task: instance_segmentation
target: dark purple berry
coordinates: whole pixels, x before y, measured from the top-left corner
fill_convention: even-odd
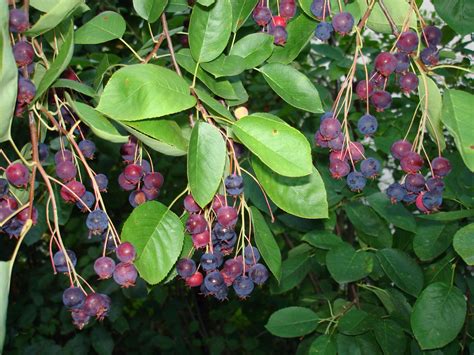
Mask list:
[[[409,174],[406,176],[405,183],[405,187],[408,192],[418,193],[419,192],[423,190],[425,186],[425,181],[424,176],[418,173],[414,173],[416,174]]]
[[[344,136],[341,132],[337,137],[328,141],[327,142],[327,147],[332,150],[340,151],[343,147],[344,143]]]
[[[338,179],[348,175],[350,171],[350,167],[348,163],[344,161],[338,159],[334,159],[330,161],[329,168],[330,173],[333,178]]]
[[[80,141],[78,145],[81,151],[85,158],[89,159],[93,159],[94,158],[94,154],[96,150],[96,148],[95,143],[90,140],[84,139],[85,140]]]
[[[208,224],[204,216],[197,214],[193,214],[188,217],[188,219],[186,223],[186,229],[188,233],[192,234],[196,234],[201,233],[207,230],[208,226]]]
[[[6,177],[9,183],[17,187],[24,187],[28,184],[29,178],[29,171],[27,167],[21,163],[20,162],[16,162],[9,165],[6,170]]]
[[[77,172],[76,168],[73,162],[69,161],[66,161],[58,163],[55,170],[56,174],[62,181],[67,182],[75,178],[77,173]]]
[[[331,36],[331,35],[334,31],[332,24],[328,22],[320,22],[317,26],[315,32],[315,37],[322,41],[327,41]]]
[[[325,112],[320,118],[320,122],[324,121],[326,119],[330,118],[334,118],[334,113],[332,112]]]
[[[78,287],[70,287],[63,292],[62,299],[63,303],[67,308],[72,309],[77,309],[81,308],[84,303],[86,297],[83,291]]]
[[[362,191],[366,184],[366,179],[361,172],[353,171],[353,172],[349,173],[346,179],[347,184],[350,190],[353,191]]]
[[[388,79],[384,76],[381,74],[377,72],[375,72],[371,74],[369,81],[373,84],[374,88],[382,89]]]
[[[87,294],[84,304],[82,308],[87,315],[91,317],[96,317],[99,319],[103,319],[107,315],[110,308],[110,304],[111,302],[109,297],[103,294],[97,293],[92,293],[88,295]]]
[[[54,254],[53,259],[54,265],[57,272],[59,272],[64,273],[69,271],[68,265],[64,253],[60,250]],[[67,250],[67,253],[72,265],[74,268],[77,262],[77,258],[75,254],[72,250]]]
[[[69,203],[76,203],[78,199],[79,198],[83,197],[84,193],[85,195],[86,190],[84,186],[81,182],[74,180],[72,180],[62,187],[60,191],[60,194],[63,200]]]
[[[407,193],[405,187],[398,183],[393,183],[387,188],[386,193],[393,203],[400,202],[402,201]]]
[[[226,287],[225,282],[224,284],[224,279],[220,272],[217,271],[213,271],[205,276],[204,281],[205,287],[212,293],[218,292],[221,288]]]
[[[55,155],[54,160],[55,158],[55,163],[58,164],[62,162],[73,162],[73,155],[71,151],[66,149],[60,149]]]
[[[410,153],[412,149],[412,144],[409,142],[405,140],[399,140],[395,142],[394,142],[391,148],[391,153],[396,159],[400,160]]]
[[[32,81],[29,81],[31,80],[20,77],[18,81],[18,85],[17,100],[19,104],[29,104],[34,98],[36,94],[36,88]]]
[[[106,175],[101,173],[100,173],[96,175],[95,175],[94,179],[97,184],[99,191],[104,192],[107,190],[108,184],[108,179]]]
[[[402,158],[400,162],[402,170],[406,172],[407,173],[415,173],[419,171],[422,167],[424,162],[423,159],[418,153],[411,151],[406,156]]]
[[[100,234],[108,228],[109,223],[107,214],[102,210],[101,209],[97,209],[91,212],[90,212],[86,220],[86,224],[91,233],[95,235]]]
[[[328,118],[321,122],[319,130],[322,136],[327,140],[333,139],[337,137],[341,132],[341,125],[339,121],[337,119],[333,118]]]
[[[231,227],[235,226],[236,222],[237,222],[238,216],[237,210],[233,207],[229,206],[223,206],[218,210],[217,215],[217,220],[222,226],[227,227]]]
[[[432,171],[435,177],[443,177],[447,175],[451,172],[451,165],[448,159],[447,159],[443,157],[436,157],[431,163]]]
[[[329,16],[330,14],[329,1],[325,0],[313,0],[313,1],[310,7],[310,10],[313,15],[318,18],[325,18]]]
[[[40,161],[43,162],[48,158],[49,154],[49,149],[47,145],[43,143],[39,143],[38,146],[38,152]]]
[[[9,190],[9,185],[7,180],[3,178],[0,178],[0,198],[2,198],[6,195],[8,194]]]
[[[164,179],[162,174],[158,172],[149,172],[151,173],[146,173],[143,179],[144,185],[146,188],[151,189],[159,189],[163,186]]]
[[[130,143],[126,143],[121,146],[120,152],[124,161],[128,163],[133,161],[134,160],[137,149],[137,145],[135,143],[131,142]]]
[[[407,31],[402,33],[401,34],[396,45],[399,50],[408,54],[413,52],[417,49],[419,42],[418,36],[414,31],[410,30]]]
[[[407,72],[406,74],[402,74],[399,79],[399,84],[401,89],[403,93],[408,94],[416,89],[418,86],[419,79],[418,78],[415,74],[411,72]]]
[[[269,277],[269,273],[267,268],[263,265],[259,263],[257,263],[251,267],[249,271],[249,275],[251,279],[255,284],[260,285],[264,284],[268,278]]]
[[[324,137],[321,134],[319,129],[315,134],[315,139],[314,137],[315,143],[315,145],[319,146],[323,148],[327,148],[328,146],[328,140]]]
[[[218,261],[217,257],[213,254],[209,253],[204,253],[201,257],[200,262],[202,269],[206,272],[212,271],[216,269],[218,265]]]
[[[274,44],[277,45],[284,46],[287,40],[288,35],[286,29],[282,26],[274,26],[272,30],[271,35],[273,35],[274,39]]]
[[[213,240],[216,239],[220,241],[225,240],[231,240],[236,234],[233,228],[229,227],[225,227],[218,223],[216,223],[213,228],[212,230],[212,234]]]
[[[116,249],[116,255],[118,259],[122,262],[129,263],[133,262],[136,256],[136,251],[133,245],[129,242],[122,242]]]
[[[226,188],[226,192],[230,195],[233,196],[237,196],[241,194],[242,194],[244,188],[244,184],[242,176],[234,174],[230,174],[232,175],[227,176],[224,183]]]
[[[34,50],[31,44],[26,41],[18,41],[13,47],[13,52],[14,56],[17,66],[22,67],[28,65],[32,63],[34,58]]]
[[[370,81],[363,80],[359,81],[356,87],[356,93],[359,97],[359,98],[363,100],[367,100],[372,94],[374,90],[374,84]]]
[[[221,288],[216,291],[213,295],[217,300],[222,301],[226,300],[228,295],[228,288],[226,284],[224,284]]]
[[[265,26],[270,22],[272,15],[270,9],[268,8],[269,7],[257,5],[253,11],[253,12],[252,16],[255,22],[260,26]]]
[[[375,69],[381,74],[386,77],[390,75],[390,74],[394,72],[397,66],[398,62],[395,56],[392,54],[388,52],[382,52],[376,57],[375,62]]]
[[[370,136],[374,134],[377,131],[378,125],[377,119],[372,115],[368,114],[365,114],[358,120],[357,127],[360,133],[366,136]]]
[[[438,64],[439,60],[439,53],[436,48],[432,47],[428,47],[424,49],[420,52],[420,57],[424,64],[428,66],[433,66]]]
[[[9,28],[10,32],[17,33],[21,33],[26,31],[29,27],[29,21],[28,16],[26,12],[20,9],[11,9],[9,13]]]
[[[416,200],[419,195],[418,195],[415,193],[413,193],[407,192],[404,197],[403,200],[404,203],[410,204],[416,201]]]
[[[131,263],[126,263],[122,262],[117,265],[113,273],[113,278],[116,283],[122,287],[126,288],[134,286],[137,278],[138,274],[136,267]]]
[[[81,198],[81,199],[76,202],[76,206],[83,212],[86,212],[92,208],[95,202],[95,196],[92,192],[86,191],[82,197]]]
[[[159,189],[143,187],[141,191],[144,193],[147,201],[154,200],[158,198],[160,190]]]
[[[379,161],[377,159],[369,157],[361,162],[360,169],[360,170],[362,174],[365,178],[374,178],[378,175],[380,174],[381,169],[381,165]]]
[[[438,210],[442,203],[442,195],[439,193],[429,191],[422,194],[422,202],[425,208],[426,208],[430,211],[434,211]]]
[[[118,178],[118,181],[119,185],[123,190],[128,191],[134,190],[136,188],[135,184],[132,183],[128,181],[123,173],[121,173]]]
[[[223,272],[226,276],[232,278],[230,279],[234,279],[238,276],[242,274],[243,269],[243,265],[242,261],[235,259],[227,259],[225,263],[223,268]]]
[[[184,198],[184,208],[190,213],[196,213],[200,211],[201,209],[199,205],[195,201],[192,195],[190,194]]]
[[[126,180],[130,182],[132,184],[137,184],[141,179],[143,175],[143,171],[142,167],[136,164],[130,164],[125,167],[125,168],[123,173]]]
[[[108,279],[113,276],[112,275],[114,272],[116,266],[115,262],[112,258],[105,256],[104,256],[95,260],[94,265],[94,269],[95,273],[99,276],[99,279]]]
[[[375,91],[371,97],[370,100],[371,104],[376,108],[376,111],[381,112],[390,107],[392,100],[390,93],[386,91],[381,90],[379,91]]]
[[[435,46],[439,45],[441,41],[442,33],[440,29],[435,26],[428,26],[423,29],[423,37],[428,46]]]
[[[244,253],[245,263],[248,265],[253,265],[257,263],[260,259],[260,254],[257,248],[249,245],[244,248]]]
[[[342,12],[333,16],[332,23],[334,30],[340,34],[343,35],[350,33],[354,25],[354,19],[352,15],[348,12]]]
[[[252,292],[254,288],[254,284],[250,277],[246,276],[240,276],[235,279],[235,280],[232,285],[237,295],[241,298],[245,298],[249,296]]]
[[[296,7],[295,0],[281,0],[280,3],[279,9],[280,13],[280,17],[281,16],[288,19],[294,17],[294,16],[296,12]]]
[[[407,71],[410,65],[410,61],[409,56],[405,53],[397,52],[399,53],[395,53],[394,55],[397,60],[397,65],[395,71],[397,73],[403,73]]]
[[[440,194],[444,191],[445,185],[442,179],[440,178],[434,177],[436,178],[431,178],[427,179],[426,184],[427,190],[432,192]]]

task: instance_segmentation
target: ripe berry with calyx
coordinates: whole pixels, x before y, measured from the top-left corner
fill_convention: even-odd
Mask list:
[[[348,175],[350,171],[350,167],[348,163],[344,161],[338,159],[334,159],[330,161],[329,168],[332,177],[336,179],[339,179],[343,177]]]
[[[418,87],[418,81],[419,83],[418,77],[413,73],[411,71],[400,76],[399,80],[399,84],[401,89],[403,93],[408,94],[413,91]]]
[[[370,136],[374,134],[377,131],[378,125],[377,119],[372,115],[368,114],[365,114],[358,120],[357,127],[360,133],[361,133],[365,136]]]
[[[393,183],[387,188],[386,193],[391,200],[392,203],[400,202],[404,199],[407,194],[405,187],[398,183]]]
[[[351,32],[354,25],[354,19],[352,15],[348,12],[342,12],[333,16],[332,23],[333,27],[335,31],[342,35],[345,35]]]
[[[413,173],[415,174],[408,174],[405,179],[405,187],[408,192],[412,192],[417,193],[423,190],[425,186],[425,181],[424,176],[418,173]]]
[[[346,181],[348,186],[351,191],[358,191],[356,192],[363,190],[366,184],[366,179],[362,173],[355,171],[353,171],[347,175]]]
[[[252,16],[255,22],[260,26],[265,26],[270,22],[271,18],[271,12],[269,8],[265,6],[263,6],[257,5],[253,11],[253,12]]]
[[[439,60],[439,53],[436,48],[430,47],[426,47],[428,48],[423,49],[420,54],[420,57],[423,63],[428,66],[433,66],[438,64]]]
[[[450,163],[448,159],[445,158],[440,156],[441,157],[436,157],[431,163],[432,170],[435,177],[443,177],[449,174],[452,168]]]
[[[381,169],[381,165],[379,161],[377,159],[369,157],[361,162],[360,169],[360,170],[362,174],[365,178],[375,178],[380,173]]]
[[[81,151],[85,158],[89,159],[93,159],[94,158],[94,154],[96,150],[96,148],[95,143],[90,140],[84,139],[85,140],[80,141],[78,145]]]
[[[274,38],[274,44],[277,45],[283,46],[286,43],[288,35],[286,29],[282,26],[274,26],[271,32]]]
[[[108,279],[112,276],[116,266],[115,262],[112,258],[105,256],[104,256],[95,260],[94,265],[94,269],[95,273],[99,276],[99,279]]]
[[[186,229],[188,233],[192,234],[196,234],[201,233],[208,229],[208,224],[204,216],[197,214],[194,214],[190,215],[186,223]]]
[[[220,224],[225,227],[232,227],[236,224],[238,216],[237,211],[234,207],[228,206],[223,206],[218,210],[217,215],[217,219]]]
[[[397,73],[403,73],[407,71],[410,65],[410,60],[407,54],[406,53],[398,52],[394,54],[394,55],[397,60],[397,65],[395,71]]]
[[[440,44],[441,40],[442,33],[440,29],[438,27],[434,26],[428,26],[423,29],[423,31],[422,38],[426,41],[428,46],[436,46]]]
[[[360,99],[365,100],[369,98],[372,94],[374,90],[374,85],[371,81],[367,82],[366,80],[360,80],[356,86],[356,92]]]
[[[113,278],[116,283],[122,287],[126,288],[134,286],[138,275],[137,269],[135,267],[132,263],[126,263],[122,262],[117,264],[113,273]]]
[[[134,261],[136,256],[136,251],[133,245],[129,242],[122,242],[116,249],[116,255],[118,259],[122,262],[130,263]]]
[[[394,72],[397,66],[398,62],[397,58],[392,54],[388,52],[382,52],[376,57],[375,62],[375,69],[381,74],[386,77],[390,75],[390,74]]]
[[[78,200],[78,198],[82,198],[86,191],[84,185],[80,182],[76,180],[72,180],[62,187],[60,191],[60,194],[63,200],[69,203],[76,203]]]
[[[334,31],[334,29],[331,23],[327,22],[320,22],[317,26],[315,32],[315,37],[322,41],[327,41],[331,36],[331,35]]]
[[[405,140],[399,140],[395,142],[394,142],[391,147],[391,153],[396,159],[400,160],[410,153],[412,149],[412,144],[409,142]]]
[[[76,309],[80,309],[83,305],[86,297],[83,291],[78,287],[69,287],[63,292],[62,299],[64,305],[68,308],[73,310]]]
[[[88,228],[93,235],[101,234],[103,232],[108,228],[109,224],[108,218],[106,213],[102,210],[101,209],[97,209],[89,213],[88,218],[87,216],[86,224]]]
[[[392,100],[391,95],[386,91],[380,90],[374,92],[370,99],[371,104],[376,108],[376,111],[381,112],[390,107],[391,105]]]
[[[26,31],[29,27],[29,21],[28,16],[26,12],[20,9],[11,9],[9,13],[9,28],[10,32],[17,33],[22,33]]]
[[[243,276],[241,276],[237,277],[234,281],[232,285],[237,295],[241,298],[245,298],[249,296],[252,292],[254,288],[254,284],[250,277],[241,275]]]
[[[9,183],[17,187],[25,187],[28,183],[30,174],[28,168],[20,162],[16,162],[9,165],[6,170],[6,177]]]
[[[325,0],[313,0],[313,1],[310,7],[310,10],[313,15],[319,19],[327,17],[330,15],[329,1]]]
[[[14,56],[17,66],[22,67],[28,65],[32,63],[34,58],[34,50],[31,44],[26,41],[18,41],[13,47],[13,52]]]
[[[244,188],[244,184],[242,176],[234,174],[230,174],[232,175],[227,176],[224,182],[226,189],[226,191],[229,195],[234,196],[238,196],[242,194]]]
[[[403,170],[408,173],[415,173],[419,171],[422,167],[424,162],[422,156],[417,153],[412,151],[402,158],[400,162],[402,170]]]
[[[68,263],[67,264],[66,258],[62,250],[59,250],[61,251],[56,252],[53,257],[53,261],[56,271],[62,273],[69,272]],[[76,254],[71,250],[67,250],[67,253],[71,263],[74,268],[78,260],[77,259]]]
[[[411,53],[417,49],[419,42],[418,36],[414,31],[410,30],[407,31],[402,33],[401,34],[396,45],[399,50],[406,53]]]

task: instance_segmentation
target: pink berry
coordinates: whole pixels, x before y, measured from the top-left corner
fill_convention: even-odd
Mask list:
[[[111,277],[115,269],[115,262],[112,258],[104,256],[95,260],[94,265],[94,270],[99,277],[99,279],[107,279]]]
[[[135,259],[136,255],[136,251],[133,245],[129,242],[122,242],[116,249],[116,255],[117,257],[121,262],[130,263]]]
[[[81,182],[74,180],[69,182],[64,186],[60,189],[60,194],[64,201],[68,202],[69,203],[76,203],[78,200],[78,198],[82,198],[85,194],[86,190],[84,186]]]
[[[359,161],[363,159],[365,154],[365,150],[363,146],[360,142],[350,142],[349,146],[349,150],[348,155],[350,160],[351,159],[355,162]]]
[[[418,87],[418,82],[419,82],[418,78],[414,73],[410,72],[401,75],[399,80],[399,84],[401,89],[403,93],[408,94],[413,91]]]
[[[376,57],[375,62],[375,67],[378,72],[386,77],[388,76],[395,71],[398,62],[395,56],[392,54],[388,52],[382,52]]]
[[[398,49],[403,52],[407,53],[411,53],[417,49],[419,42],[418,36],[414,31],[410,30],[409,31],[403,32],[400,36],[396,44]]]
[[[412,149],[412,145],[409,141],[403,140],[399,140],[395,142],[394,142],[391,148],[391,153],[396,159],[400,160],[407,155]]]
[[[367,100],[372,94],[374,90],[374,85],[371,81],[367,82],[366,80],[362,80],[360,81],[359,81],[356,87],[356,92],[360,99],[365,100]]]
[[[136,164],[130,164],[125,167],[125,168],[123,173],[126,180],[127,179],[130,183],[134,184],[137,184],[140,180],[143,175],[143,170],[141,166]]]
[[[188,276],[185,280],[186,285],[189,287],[196,287],[201,286],[201,285],[203,281],[203,275],[201,272],[197,271],[194,274],[189,277]]]
[[[449,174],[452,168],[450,163],[449,160],[443,157],[438,157],[434,159],[433,160],[431,164],[432,170],[435,177],[443,177]]]
[[[341,132],[341,125],[339,121],[337,119],[333,118],[328,118],[321,122],[319,131],[324,138],[326,140],[330,140],[336,138]]]
[[[424,162],[422,157],[417,153],[412,151],[411,151],[401,159],[400,163],[403,170],[408,173],[415,173],[419,171],[422,167]]]
[[[330,161],[329,169],[332,177],[336,179],[339,179],[349,174],[350,170],[350,168],[349,164],[345,161],[343,161],[338,159],[334,159]]]
[[[381,112],[390,107],[391,105],[392,100],[391,95],[387,91],[379,90],[380,91],[375,91],[372,95],[370,99],[371,104],[375,107],[377,112]]]
[[[113,273],[113,278],[115,282],[119,285],[124,288],[135,286],[135,283],[138,276],[137,270],[133,264],[124,262],[120,262],[122,263],[117,264]]]
[[[217,219],[219,223],[220,224],[225,227],[231,227],[235,226],[236,222],[237,222],[238,216],[237,210],[233,207],[229,206],[224,206],[219,209],[217,213]]]

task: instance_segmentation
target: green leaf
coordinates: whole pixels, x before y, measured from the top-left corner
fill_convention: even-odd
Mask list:
[[[94,89],[87,85],[83,83],[74,80],[64,79],[57,79],[52,86],[54,88],[68,88],[92,98],[96,98],[97,94]]]
[[[188,142],[184,137],[180,127],[175,121],[160,119],[151,119],[153,120],[148,120],[129,122],[122,122],[126,127],[126,129],[131,128],[135,131],[137,131],[158,142],[162,145],[159,149],[154,149],[168,155],[178,156],[187,154]],[[147,141],[143,141],[146,145]]]
[[[232,10],[232,24],[231,28],[234,33],[243,25],[255,7],[259,0],[231,0]]]
[[[294,128],[283,122],[275,120],[273,117],[263,113],[257,113],[243,117],[238,120],[232,127],[233,132],[244,145],[264,163],[274,171],[283,176],[296,177],[309,175],[313,170],[311,152],[311,148],[308,141],[304,135]]]
[[[464,218],[473,217],[474,215],[474,209],[465,209],[467,210],[463,210],[444,212],[440,212],[433,214],[419,215],[418,218],[429,220],[442,221],[446,222],[459,220]]]
[[[49,88],[54,82],[62,73],[66,69],[70,62],[73,55],[74,49],[74,29],[73,24],[74,23],[70,22],[67,33],[64,36],[64,40],[62,45],[59,50],[58,54],[42,78],[37,88],[35,99],[36,100],[42,96]]]
[[[15,110],[17,93],[18,72],[15,60],[13,54],[10,42],[8,2],[4,1],[0,3],[0,85],[1,89],[0,102],[0,142],[3,142],[11,138],[10,132],[13,116]]]
[[[336,355],[337,351],[336,343],[334,338],[332,336],[328,335],[324,334],[326,335],[321,335],[316,338],[312,343],[309,350],[309,355]]]
[[[86,125],[90,127],[94,134],[103,139],[115,143],[124,143],[128,141],[128,137],[121,134],[109,120],[97,111],[92,107],[85,104],[77,101],[68,100],[69,103],[80,118]]]
[[[276,283],[272,285],[272,293],[276,294],[280,294],[288,291],[299,285],[307,275],[311,268],[311,260],[308,253],[293,255],[289,255],[287,259],[283,261],[281,268],[281,276],[279,284]]]
[[[318,92],[307,76],[290,66],[277,63],[273,63],[264,65],[260,70],[270,87],[286,102],[293,106],[312,113],[322,113],[323,111]]]
[[[168,0],[133,0],[133,6],[138,15],[150,23],[156,22],[164,10],[168,3]]]
[[[192,57],[189,49],[182,49],[176,53],[176,57],[178,64],[192,75],[196,74],[196,77],[203,82],[206,87],[208,87],[211,92],[220,97],[227,99],[237,99],[238,97],[236,90],[230,81],[226,80],[223,78],[215,79],[208,74],[204,71],[197,64]]]
[[[328,231],[322,231],[316,230],[307,233],[303,236],[302,240],[308,243],[317,248],[329,250],[342,245],[344,242],[340,237]]]
[[[116,120],[131,121],[159,117],[182,111],[194,106],[196,102],[195,98],[191,95],[186,81],[171,70],[152,64],[138,64],[125,67],[114,73],[105,87],[96,110]]]
[[[416,16],[409,3],[405,0],[384,0],[384,3],[394,23],[400,32],[405,21],[409,17],[409,26],[412,28],[416,28],[417,24]],[[367,21],[367,26],[375,32],[386,33],[392,33],[392,30],[387,18],[378,3],[376,3]],[[361,14],[367,10],[368,6],[366,0],[357,0],[357,4],[359,5]]]
[[[444,346],[456,338],[463,326],[466,313],[466,302],[463,294],[457,287],[438,282],[429,285],[421,294],[415,303],[411,317],[411,325],[414,335],[420,346],[424,350],[439,348]]]
[[[78,44],[97,44],[120,38],[122,37],[126,29],[126,22],[120,14],[112,11],[105,11],[96,16],[78,29],[77,28],[75,42]]]
[[[385,249],[377,251],[376,255],[385,273],[394,283],[398,287],[404,291],[414,296],[417,296],[423,288],[423,274],[421,269],[416,262],[405,253],[396,249]]]
[[[216,77],[216,78],[228,76],[233,76],[237,75],[241,73],[245,70],[244,64],[241,57],[233,55],[228,56],[221,54],[220,56],[213,60],[209,62],[200,64],[202,68]]]
[[[6,261],[0,261],[0,349],[3,349],[6,332],[6,322],[7,316],[8,304],[10,285],[11,273],[13,265],[12,266],[12,261],[4,262]],[[4,14],[8,14],[8,11],[2,13]],[[4,2],[5,6],[8,3]]]
[[[474,99],[474,95],[463,91],[450,89],[445,91],[443,101],[443,109],[441,118],[444,124],[450,133],[454,138],[456,146],[462,157],[464,162],[469,169],[474,173],[474,149],[471,148],[474,141],[474,123],[472,119],[472,108],[470,104]]]
[[[438,14],[448,25],[458,33],[462,35],[467,35],[474,31],[474,3],[469,0],[454,0],[450,1],[438,0],[433,0],[433,3]]]
[[[55,5],[46,14],[42,15],[39,19],[29,30],[25,32],[25,35],[34,37],[42,34],[54,28],[73,13],[80,5],[85,4],[84,0],[58,0]]]
[[[318,324],[319,318],[315,312],[307,308],[301,307],[287,307],[274,312],[270,317],[267,324],[265,326],[268,331],[275,336],[287,338],[298,337],[308,334],[314,331]]]
[[[235,120],[234,116],[232,115],[226,107],[215,99],[210,95],[208,93],[205,89],[202,89],[198,87],[195,87],[195,91],[198,97],[205,106],[214,111],[219,115],[230,120]]]
[[[230,52],[231,55],[235,55],[243,58],[242,62],[246,70],[247,69],[251,69],[256,67],[263,63],[272,53],[274,48],[273,41],[273,37],[266,33],[258,32],[260,33],[255,33],[245,36],[235,43]]]
[[[90,334],[90,338],[92,346],[97,353],[101,355],[108,355],[113,353],[114,345],[114,341],[111,335],[102,325],[98,325],[98,326],[93,328]]]
[[[273,53],[268,60],[269,63],[275,63],[288,64],[295,60],[314,35],[315,21],[309,18],[306,15],[302,14],[290,21],[286,29],[288,34],[287,43],[283,46],[276,46],[273,51]]]
[[[455,250],[462,258],[468,265],[474,265],[474,223],[472,223],[458,230],[455,234],[453,242],[453,246]]]
[[[252,164],[258,180],[269,197],[279,208],[289,213],[299,217],[312,219],[321,218],[327,218],[328,214],[328,208],[324,184],[317,170],[313,167],[313,172],[308,176],[293,178],[282,176],[277,174],[263,164],[258,158],[253,158]]]
[[[393,355],[404,354],[407,346],[407,338],[404,333],[403,329],[397,323],[390,319],[384,319],[377,322],[374,326],[374,332],[378,343],[382,349],[384,354],[388,355],[393,354]]]
[[[208,204],[212,199],[220,185],[224,171],[226,156],[226,147],[224,139],[218,129],[206,123],[198,123],[193,128],[189,144],[187,169],[188,179],[192,195],[197,203],[202,207]]]
[[[450,246],[453,239],[454,232],[457,230],[457,223],[452,223],[448,224],[436,221],[419,220],[418,227],[413,242],[413,249],[418,258],[423,261],[427,261],[435,258],[445,251]]]
[[[363,204],[359,201],[355,202],[351,202],[345,206],[345,210],[349,219],[356,229],[360,237],[363,238],[364,242],[376,248],[392,247],[392,235],[386,223],[376,214],[372,208]]]
[[[371,255],[365,251],[359,250],[356,251],[351,245],[344,243],[342,245],[332,249],[326,254],[326,264],[329,272],[335,281],[339,283],[346,283],[356,281],[361,279],[368,275],[372,271],[373,263]]]
[[[383,218],[389,223],[391,223],[395,226],[410,232],[416,232],[416,222],[414,217],[412,213],[405,208],[402,204],[392,204],[390,200],[383,192],[379,192],[366,197],[371,207]]]
[[[223,51],[227,45],[231,33],[232,19],[232,9],[230,0],[220,0],[215,2],[212,6],[206,8],[201,5],[195,5],[190,18],[189,31],[189,44],[192,56],[197,62],[201,63],[208,62],[218,57]]]
[[[340,318],[337,328],[339,332],[348,335],[356,335],[364,333],[372,329],[373,325],[373,320],[372,316],[368,313],[362,310],[352,308]]]
[[[446,148],[446,144],[442,129],[441,117],[442,107],[442,97],[438,87],[433,80],[425,75],[420,75],[418,88],[420,101],[420,106],[423,113],[427,115],[427,121],[426,126],[434,143],[440,144],[441,151]],[[426,106],[428,110],[425,110]]]
[[[255,243],[260,252],[260,253],[268,267],[277,280],[279,281],[281,277],[281,253],[277,243],[263,216],[257,208],[252,206],[251,208],[253,224],[255,231]]]
[[[337,355],[377,355],[382,353],[371,333],[366,333],[366,334],[355,336],[349,336],[341,334],[337,334],[336,343],[337,341]]]
[[[150,284],[157,284],[165,278],[173,266],[181,252],[183,244],[184,235],[183,231],[184,227],[179,218],[163,204],[155,201],[149,201],[135,208],[124,223],[121,237],[123,241],[127,241],[133,244],[137,252],[138,257],[134,263],[142,278]]]

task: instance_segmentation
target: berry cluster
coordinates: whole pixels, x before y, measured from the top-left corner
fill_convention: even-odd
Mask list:
[[[188,287],[200,287],[201,293],[205,295],[211,295],[220,300],[226,299],[228,294],[228,287],[232,286],[236,294],[241,298],[249,296],[253,290],[255,284],[261,285],[267,280],[269,275],[266,267],[259,263],[260,255],[258,249],[250,245],[250,240],[243,233],[238,237],[235,229],[238,219],[238,209],[230,205],[224,195],[216,194],[210,206],[203,210],[195,201],[192,195],[187,195],[184,200],[185,210],[190,214],[186,223],[186,231],[191,235],[193,243],[195,249],[204,249],[198,266],[192,258],[184,258],[178,261],[176,268],[178,273],[185,281]],[[226,194],[235,201],[243,192],[243,180],[240,175],[232,174],[225,179]],[[224,260],[225,256],[232,254],[236,245],[238,246],[234,257]]]
[[[330,0],[313,0],[310,7],[310,10],[313,15],[321,21],[317,26],[315,32],[315,37],[322,41],[328,41],[334,31],[343,36],[351,32],[354,25],[354,17],[348,12],[340,12],[332,16],[332,21],[327,20],[331,15]]]
[[[264,29],[266,28],[267,32],[274,37],[274,44],[277,45],[284,46],[287,40],[288,35],[286,28],[288,21],[292,19],[296,12],[296,7],[295,0],[280,0],[278,10],[278,15],[273,16],[271,10],[268,5],[268,2],[264,0],[260,0],[253,11],[253,19],[258,25]]]
[[[163,175],[159,172],[155,172],[150,162],[140,157],[137,141],[132,139],[127,143],[123,144],[120,151],[124,162],[126,165],[122,173],[119,175],[118,182],[121,188],[126,191],[131,191],[129,197],[129,201],[132,206],[135,207],[147,201],[154,200],[158,198],[160,190],[164,181]]]
[[[395,159],[399,161],[402,169],[406,174],[403,178],[401,183],[396,182],[390,185],[386,192],[393,203],[402,202],[409,204],[415,202],[416,207],[423,213],[428,213],[437,211],[442,203],[442,195],[444,188],[443,178],[451,172],[451,165],[448,159],[440,156],[432,160],[430,165],[431,175],[426,177],[420,173],[424,164],[424,160],[420,154],[414,151],[411,143],[406,140],[399,140],[394,143],[391,148],[391,153]]]

